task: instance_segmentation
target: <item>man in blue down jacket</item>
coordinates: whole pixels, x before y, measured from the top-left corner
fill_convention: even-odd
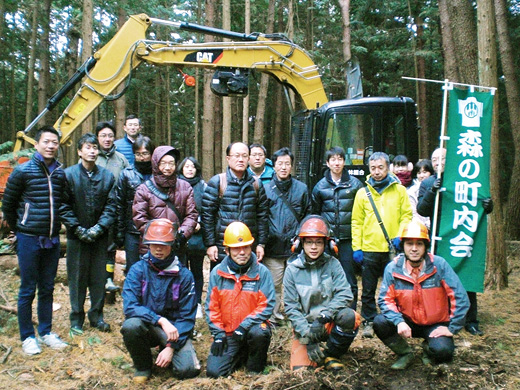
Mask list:
[[[165,368],[172,364],[174,375],[181,379],[194,377],[200,373],[200,365],[191,341],[189,337],[192,333],[195,322],[197,303],[193,276],[189,270],[182,265],[172,249],[175,241],[178,226],[167,219],[162,218],[148,222],[143,238],[143,243],[150,245],[150,250],[129,270],[123,289],[123,298],[125,319],[121,331],[126,346],[135,365],[134,383],[145,383],[150,378],[153,363],[151,349],[157,346],[161,349],[155,361],[156,366]]]
[[[115,200],[114,195],[115,179],[111,172],[95,164],[99,151],[99,143],[96,135],[88,133],[82,136],[78,142],[78,153],[81,158],[80,163],[65,169],[68,187],[66,192],[67,198],[62,208],[62,215],[63,221],[67,228],[67,268],[71,308],[70,318],[71,326],[71,335],[79,335],[83,333],[83,326],[85,317],[84,306],[88,287],[90,294],[91,305],[88,315],[91,326],[105,332],[110,331],[110,325],[104,321],[103,315],[106,275],[106,255],[109,242],[108,231],[115,221]]]
[[[18,299],[18,322],[23,351],[28,355],[34,355],[42,352],[32,324],[32,304],[38,287],[38,332],[44,344],[55,349],[61,349],[67,346],[56,334],[51,332],[52,326],[52,312],[54,281],[56,275],[60,253],[59,231],[60,227],[59,209],[63,200],[63,192],[66,186],[65,176],[60,164],[55,158],[58,151],[60,139],[59,133],[53,127],[47,126],[38,130],[35,137],[37,151],[30,161],[17,166],[9,177],[3,198],[2,209],[7,224],[17,235],[17,252],[21,278]]]
[[[292,255],[291,248],[293,238],[297,236],[300,222],[310,211],[311,205],[307,185],[291,177],[291,170],[294,160],[294,156],[288,148],[284,147],[273,154],[272,160],[274,164],[275,174],[270,182],[264,185],[269,203],[269,236],[265,251],[263,263],[271,273],[275,287],[276,297],[276,302],[270,322],[275,325],[279,324],[284,318],[281,308],[282,283],[287,261]]]
[[[351,223],[352,211],[356,194],[359,189],[363,187],[361,181],[349,174],[345,167],[345,153],[342,148],[336,146],[327,151],[325,155],[327,165],[329,169],[325,171],[324,177],[317,183],[312,192],[312,197],[313,213],[323,216],[329,223],[333,231],[335,240],[339,250],[339,254],[338,258],[341,264],[352,290],[353,298],[351,305],[352,310],[356,310],[358,295],[358,290],[356,274],[356,269],[360,268],[353,260],[352,244]]]
[[[249,227],[255,240],[257,258],[261,262],[264,256],[264,249],[268,236],[268,203],[263,184],[246,171],[249,158],[249,149],[247,145],[241,142],[234,142],[227,147],[226,156],[229,166],[225,173],[213,176],[209,181],[203,196],[201,221],[204,242],[212,268],[226,256],[223,244],[224,232],[228,225],[234,221],[241,221]]]

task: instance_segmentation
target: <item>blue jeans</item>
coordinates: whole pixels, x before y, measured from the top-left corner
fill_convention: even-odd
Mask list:
[[[52,325],[52,307],[53,301],[54,281],[57,271],[60,253],[60,245],[58,244],[49,249],[45,249],[41,248],[38,237],[17,233],[17,250],[21,281],[18,299],[18,320],[21,340],[23,341],[28,337],[34,337],[35,333],[32,321],[32,303],[35,297],[36,289],[38,287],[38,302],[37,306],[38,322],[38,332],[40,336],[48,335],[51,331]]]
[[[364,257],[362,267],[362,307],[361,316],[368,322],[373,322],[377,314],[377,308],[375,300],[375,296],[379,277],[382,277],[386,266],[390,260],[389,256],[389,252],[364,252]]]
[[[349,307],[355,311],[357,306],[358,294],[358,287],[356,273],[361,268],[353,259],[353,253],[352,249],[351,240],[343,240],[338,243],[339,255],[338,261],[339,260],[345,273],[348,282],[351,288],[353,296],[353,301]]]

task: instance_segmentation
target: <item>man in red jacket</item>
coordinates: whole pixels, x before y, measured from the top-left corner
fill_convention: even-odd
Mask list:
[[[243,222],[232,222],[225,230],[223,243],[226,248],[227,257],[211,271],[206,302],[206,316],[211,333],[214,339],[207,362],[207,376],[215,378],[228,375],[244,362],[249,371],[262,372],[266,364],[268,350],[271,338],[271,329],[267,322],[273,311],[275,300],[275,293],[274,286],[270,272],[263,264],[258,263],[256,255],[252,251],[253,237],[248,227]]]

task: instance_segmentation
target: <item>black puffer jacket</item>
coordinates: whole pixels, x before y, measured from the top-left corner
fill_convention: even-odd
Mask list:
[[[291,249],[292,243],[292,239],[297,235],[300,223],[280,196],[275,191],[276,180],[272,179],[269,183],[265,184],[265,189],[269,204],[269,236],[265,251],[266,257],[281,258],[286,258],[292,255]],[[311,203],[308,188],[305,184],[292,178],[283,182],[279,182],[278,189],[286,198],[298,216],[300,221],[311,212]]]
[[[341,240],[351,240],[351,224],[352,212],[355,196],[358,190],[364,187],[361,181],[354,177],[349,175],[347,170],[344,169],[340,183],[336,185],[336,183],[332,180],[330,170],[326,171],[323,178],[317,183],[312,192],[313,214],[317,214],[323,216],[329,223],[334,232],[334,238]]]
[[[111,172],[104,168],[95,166],[91,178],[81,163],[65,169],[68,186],[66,193],[67,197],[62,207],[62,214],[63,222],[67,228],[67,238],[76,238],[74,231],[77,226],[81,226],[87,229],[97,224],[103,227],[106,233],[108,229],[115,221],[115,179]]]
[[[135,167],[127,167],[122,171],[116,186],[115,194],[116,200],[116,208],[117,232],[123,234],[127,232],[138,235],[140,234],[133,221],[132,214],[132,208],[136,190],[139,186],[145,182],[145,178]]]
[[[226,172],[227,186],[221,200],[219,197],[220,179],[219,175],[213,176],[209,181],[203,196],[202,207],[202,224],[204,243],[207,248],[216,244],[219,248],[219,261],[225,257],[223,243],[224,231],[229,224],[234,221],[241,221],[248,226],[255,240],[254,245],[261,244],[266,245],[268,234],[268,203],[263,184],[258,180],[258,195],[254,185],[255,179],[246,171],[241,181],[232,175],[229,167]]]
[[[436,192],[432,191],[432,187],[434,183],[437,178],[436,174],[433,175],[423,180],[420,185],[418,194],[417,213],[425,217],[429,217],[432,224],[433,224],[433,220],[435,207],[435,202]],[[439,210],[438,214],[440,217],[440,201],[441,197],[439,200]],[[440,197],[443,195],[440,193]]]
[[[3,216],[11,229],[25,234],[52,237],[58,236],[61,224],[59,210],[63,199],[63,195],[66,185],[65,175],[60,163],[57,163],[57,167],[50,173],[48,168],[36,152],[31,160],[16,167],[9,177],[4,194],[2,205]]]

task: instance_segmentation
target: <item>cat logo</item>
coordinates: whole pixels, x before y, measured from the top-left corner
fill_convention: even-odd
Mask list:
[[[197,52],[196,55],[196,62],[203,63],[212,63],[212,61],[214,53],[202,52]]]
[[[192,52],[186,55],[184,62],[207,63],[211,63],[215,64],[219,61],[223,54],[223,50],[219,49],[210,49],[208,50]]]

